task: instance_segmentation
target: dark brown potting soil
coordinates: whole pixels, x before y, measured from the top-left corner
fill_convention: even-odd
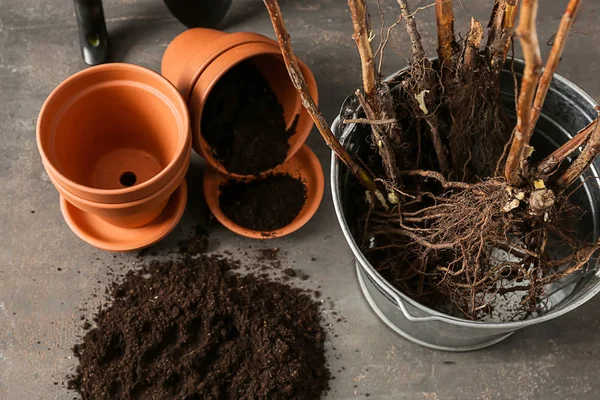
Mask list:
[[[213,150],[215,158],[223,165],[228,172],[244,175],[257,175],[282,163],[286,158],[289,147],[288,140],[295,131],[297,119],[287,130],[283,108],[268,82],[257,68],[249,62],[244,62],[235,66],[222,77],[211,91],[203,110],[201,126],[202,135]]]
[[[246,228],[258,231],[272,231],[283,227],[291,223],[300,212],[306,201],[306,188],[303,182],[286,174],[272,174],[265,177],[246,182],[231,180],[222,185],[219,200],[222,211],[229,219]]]
[[[231,271],[240,265],[222,256],[201,255],[194,258],[186,256],[177,261],[163,262],[155,261],[138,271],[129,271],[121,284],[114,284],[110,292],[115,300],[95,316],[96,326],[85,334],[81,343],[74,347],[74,352],[80,363],[75,374],[70,380],[69,387],[79,392],[83,399],[174,399],[189,400],[222,399],[318,399],[327,390],[330,373],[326,366],[324,343],[326,334],[320,324],[319,303],[302,290],[249,275],[241,275]]]

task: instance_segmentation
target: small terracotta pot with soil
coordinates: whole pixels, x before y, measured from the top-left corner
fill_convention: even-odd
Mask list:
[[[66,79],[49,96],[42,107],[37,124],[37,143],[46,172],[61,195],[61,202],[68,202],[81,213],[92,214],[107,224],[101,232],[85,232],[85,226],[74,227],[75,222],[84,220],[64,213],[68,211],[73,214],[73,207],[62,207],[63,214],[71,227],[83,240],[92,243],[89,234],[110,244],[99,246],[108,250],[131,250],[144,247],[156,241],[157,235],[163,237],[176,225],[186,202],[176,202],[180,210],[170,210],[171,220],[151,235],[139,228],[149,224],[163,213],[173,193],[184,184],[184,179],[189,163],[191,148],[189,117],[185,103],[178,92],[165,78],[145,68],[128,64],[106,64],[81,71]],[[137,238],[125,246],[114,241],[111,235],[123,229],[129,229],[128,237]]]
[[[272,169],[289,159],[302,147],[314,123],[301,104],[301,100],[290,80],[277,43],[266,37],[253,33],[242,33],[228,34],[208,29],[197,28],[186,31],[174,39],[164,54],[161,67],[163,75],[173,83],[188,102],[192,124],[193,148],[206,159],[209,165],[222,173],[237,177],[255,176]],[[300,61],[301,69],[313,97],[317,99],[317,89],[314,77],[306,65]]]
[[[324,188],[324,181],[322,167],[314,153],[305,145],[290,159],[268,173],[255,178],[234,178],[222,174],[215,170],[207,170],[204,174],[203,189],[208,206],[217,220],[232,231],[246,237],[258,239],[265,239],[285,236],[299,229],[309,221],[315,213],[322,199]]]

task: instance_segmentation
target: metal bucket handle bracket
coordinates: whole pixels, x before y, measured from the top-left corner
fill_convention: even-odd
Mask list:
[[[413,316],[408,310],[404,302],[394,293],[390,293],[396,303],[404,315],[407,320],[414,322],[421,322],[440,321],[444,322],[446,320],[435,316],[421,317]]]
[[[430,322],[434,321],[447,322],[449,317],[442,316],[442,317],[434,315],[424,317],[416,316],[410,313],[405,302],[401,298],[393,289],[382,294],[386,297],[390,298],[397,306],[399,308],[406,319],[412,322]],[[386,283],[381,282],[379,277],[373,275],[371,271],[367,269],[363,269],[369,277],[369,279],[377,282],[377,286],[382,287],[380,286]],[[357,265],[361,263],[357,261]]]

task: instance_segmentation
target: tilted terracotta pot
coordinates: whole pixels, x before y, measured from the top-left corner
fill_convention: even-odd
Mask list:
[[[194,85],[201,73],[212,61],[225,52],[242,44],[257,42],[274,42],[267,37],[256,33],[246,32],[228,33],[216,30],[203,28],[194,28],[183,32],[174,39],[166,49],[161,62],[161,74],[175,85],[187,102]]]
[[[291,158],[305,142],[313,126],[313,122],[310,116],[302,106],[300,97],[290,80],[277,43],[267,37],[253,33],[239,33],[229,34],[208,29],[197,28],[188,30],[174,39],[165,52],[161,65],[162,74],[173,83],[187,100],[192,124],[192,143],[194,150],[205,158],[210,166],[225,174],[240,177],[236,174],[231,174],[214,158],[211,148],[202,137],[201,126],[202,111],[210,93],[220,78],[236,65],[244,61],[250,61],[261,71],[271,86],[283,107],[286,126],[290,127],[296,115],[300,114],[295,133],[290,138],[287,159]],[[312,96],[317,102],[318,96],[316,82],[312,73],[304,63],[300,61],[300,66]]]

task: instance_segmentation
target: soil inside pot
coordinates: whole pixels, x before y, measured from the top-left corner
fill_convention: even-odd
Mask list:
[[[272,174],[247,182],[230,180],[222,186],[219,201],[223,213],[234,222],[246,228],[258,231],[273,231],[288,225],[298,216],[306,201],[307,191],[303,182],[286,174]]]
[[[318,399],[328,388],[330,373],[326,366],[324,343],[326,335],[320,324],[319,304],[307,292],[249,274],[241,275],[234,271],[241,264],[219,255],[185,256],[176,261],[153,262],[137,271],[129,271],[121,284],[114,284],[110,291],[114,301],[95,316],[96,327],[87,332],[81,343],[74,347],[74,352],[79,361],[75,376],[69,381],[69,387],[79,392],[84,399]]]
[[[201,125],[202,135],[213,150],[213,155],[225,168],[228,172],[243,175],[256,175],[274,168],[286,159],[289,148],[288,139],[295,133],[298,115],[290,128],[286,129],[283,108],[268,82],[258,69],[251,62],[242,62],[234,67],[221,78],[212,90],[204,107]]]

